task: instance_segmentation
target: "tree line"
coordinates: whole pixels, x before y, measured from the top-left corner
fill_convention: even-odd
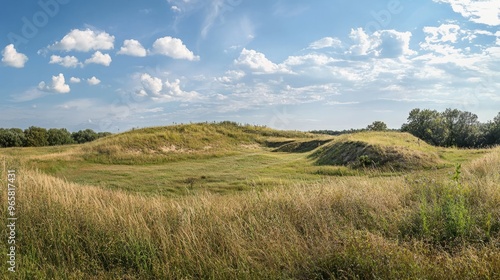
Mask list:
[[[446,147],[473,148],[492,147],[490,146],[500,145],[500,112],[494,119],[484,123],[479,122],[477,115],[466,111],[461,111],[457,109],[447,109],[443,112],[427,109],[420,109],[416,108],[410,112],[406,123],[399,129],[395,129],[395,131],[407,132],[432,145]],[[385,131],[389,130],[384,122],[380,121],[376,121],[362,129],[354,129],[338,131],[328,130],[321,130],[309,131],[312,133],[334,135],[338,135],[368,131]]]
[[[447,109],[442,112],[426,109],[414,109],[408,114],[407,123],[402,125],[401,131],[408,132],[430,144],[437,146],[449,147],[472,148],[490,147],[500,144],[500,113],[491,121],[484,123],[479,122],[477,115],[470,112],[453,109]]]
[[[17,128],[12,128],[8,129],[0,128],[0,147],[37,147],[50,146],[74,144],[80,144],[93,141],[97,139],[111,135],[109,132],[96,132],[91,129],[86,129],[71,133],[67,129],[63,128],[59,129],[55,128],[48,129],[32,126],[24,130]]]

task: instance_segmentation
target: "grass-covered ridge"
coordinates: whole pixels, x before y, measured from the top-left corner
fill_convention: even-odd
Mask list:
[[[437,167],[443,163],[438,154],[437,149],[419,140],[415,137],[407,133],[391,132],[365,132],[339,136],[332,141],[313,152],[310,156],[318,165],[339,165],[350,166],[354,168],[364,167],[377,168],[381,168],[393,170],[416,169]]]
[[[264,144],[265,139],[272,137],[277,138],[309,138],[313,136],[302,132],[273,130],[269,128],[249,125],[241,125],[228,121],[219,123],[201,123],[139,129],[107,137],[85,145],[82,148],[85,159],[96,162],[107,163],[124,163],[161,162],[178,159],[208,156],[219,156],[232,153],[246,147],[256,144]]]

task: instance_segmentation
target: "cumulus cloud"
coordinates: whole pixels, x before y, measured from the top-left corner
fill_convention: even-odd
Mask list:
[[[453,11],[460,14],[464,17],[473,22],[487,25],[492,26],[500,26],[500,2],[497,0],[434,0],[434,2],[450,4],[453,10]]]
[[[193,99],[199,97],[199,95],[197,92],[193,91],[188,92],[181,89],[180,84],[180,80],[176,78],[173,82],[165,81],[164,86],[165,84],[164,92],[169,96],[182,99],[187,100]]]
[[[76,77],[71,77],[70,79],[70,83],[80,83],[81,81],[81,79]]]
[[[69,85],[65,83],[65,79],[64,75],[61,73],[57,76],[52,76],[52,82],[49,84],[47,84],[43,81],[39,83],[38,88],[39,90],[47,92],[60,93],[64,94],[65,93],[69,93],[70,91],[70,87]]]
[[[146,50],[141,44],[139,41],[131,39],[132,40],[125,40],[120,50],[117,54],[133,56],[140,57],[145,57],[147,54]]]
[[[56,55],[52,55],[50,58],[49,64],[57,64],[67,68],[74,68],[78,66],[81,66],[81,62],[80,64],[79,61],[75,56],[67,56],[63,57]]]
[[[395,58],[415,54],[415,52],[410,49],[409,45],[412,34],[411,32],[400,32],[393,30],[381,30],[369,35],[361,28],[351,30],[350,37],[354,44],[349,49],[347,53],[356,56],[369,56],[383,58]]]
[[[2,54],[2,61],[4,65],[16,68],[23,68],[25,64],[28,60],[27,56],[21,53],[18,53],[13,44],[9,44],[3,49]]]
[[[175,12],[181,12],[181,9],[177,6],[173,5],[172,7],[171,5],[171,10]]]
[[[188,101],[200,98],[200,94],[195,91],[186,91],[181,88],[181,83],[179,79],[175,79],[172,83],[168,79],[165,81],[157,77],[154,77],[146,73],[140,75],[141,88],[136,91],[137,95],[142,96],[148,96],[152,99],[158,101],[175,101],[173,100]]]
[[[99,79],[94,76],[91,78],[87,79],[87,83],[92,86],[94,86],[99,84],[102,82]]]
[[[258,52],[254,50],[247,50],[245,47],[240,54],[239,58],[234,61],[235,64],[245,66],[251,69],[254,73],[259,74],[287,73],[292,73],[285,66],[276,64],[271,61],[262,53]]]
[[[67,52],[72,51],[87,52],[95,50],[109,50],[114,48],[114,43],[115,37],[105,32],[100,31],[96,31],[89,29],[83,30],[75,29],[72,30],[59,41],[52,45],[47,48],[50,50],[58,50]]]
[[[111,64],[112,60],[109,54],[104,54],[99,51],[96,51],[92,56],[92,57],[86,60],[85,59],[85,64],[99,64],[104,66],[108,66]]]
[[[141,75],[140,80],[144,90],[146,94],[149,93],[155,96],[160,96],[163,88],[162,80],[159,78],[153,77],[150,75],[146,73],[145,73]]]
[[[153,54],[157,54],[167,56],[176,59],[185,59],[191,61],[196,61],[200,59],[199,56],[195,56],[193,52],[188,49],[183,43],[182,40],[168,36],[161,38],[157,39],[154,43],[151,52]]]
[[[309,49],[317,50],[320,49],[334,47],[340,47],[342,44],[341,40],[340,40],[337,38],[330,37],[327,37],[323,38],[310,44],[308,48]]]

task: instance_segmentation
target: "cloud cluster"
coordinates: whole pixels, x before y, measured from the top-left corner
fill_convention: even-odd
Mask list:
[[[274,63],[268,59],[266,57],[263,53],[253,50],[249,50],[245,48],[241,51],[239,58],[234,61],[235,64],[247,67],[252,70],[256,74],[263,74],[286,73],[291,73],[291,71],[287,69],[284,65],[279,65]]]
[[[76,77],[71,77],[70,79],[70,83],[80,83],[81,81],[81,79]]]
[[[497,0],[432,0],[435,2],[441,3],[445,3],[451,5],[453,11],[460,14],[464,17],[471,21],[476,23],[483,24],[491,26],[500,26],[500,2]]]
[[[102,82],[99,79],[94,76],[92,77],[88,79],[87,78],[87,83],[92,86],[94,86],[99,84]]]
[[[86,52],[100,50],[110,50],[114,48],[114,43],[115,37],[105,32],[100,31],[96,31],[89,29],[81,30],[77,29],[73,29],[59,41],[52,45],[48,47],[49,50],[53,50],[64,51],[68,52],[71,51]]]
[[[110,55],[108,54],[104,54],[99,51],[96,51],[92,56],[92,57],[86,60],[85,59],[85,64],[99,64],[104,66],[108,66],[111,64],[112,60]]]
[[[143,97],[147,96],[156,101],[190,101],[201,97],[199,93],[195,91],[186,91],[182,89],[180,83],[181,83],[179,79],[175,79],[172,83],[168,79],[164,81],[160,78],[152,76],[146,73],[142,73],[144,74],[140,74],[139,79],[141,86],[136,92],[136,94]]]
[[[57,76],[53,76],[50,84],[47,84],[43,81],[39,83],[38,88],[39,90],[47,92],[58,93],[64,94],[65,93],[69,93],[70,91],[70,85],[66,84],[64,75],[61,73]]]
[[[1,60],[4,65],[16,68],[23,68],[25,64],[28,60],[28,57],[24,54],[17,52],[13,44],[9,44],[3,49],[2,54],[2,60]]]
[[[200,57],[196,55],[185,46],[181,39],[175,38],[169,37],[171,36],[167,36],[162,38],[157,39],[154,43],[151,52],[153,54],[157,54],[167,56],[176,59],[185,59],[191,61],[196,61],[200,59]]]
[[[146,49],[143,47],[139,41],[132,39],[128,40],[125,40],[120,50],[117,54],[124,55],[134,56],[139,57],[144,57],[148,54],[147,53]]]
[[[57,64],[67,68],[74,68],[78,66],[83,66],[75,56],[67,56],[63,57],[56,55],[52,55],[50,58],[49,64]]]
[[[412,33],[410,32],[400,32],[393,30],[385,30],[377,31],[370,35],[361,28],[351,30],[350,37],[354,44],[349,49],[348,54],[356,56],[363,56],[387,58],[394,58],[416,54],[411,50],[409,46]]]

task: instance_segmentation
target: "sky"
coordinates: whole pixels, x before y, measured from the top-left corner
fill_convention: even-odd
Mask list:
[[[281,129],[301,130],[362,128],[376,120],[383,121],[391,128],[400,128],[413,108],[441,110],[453,108],[476,113],[483,122],[493,119],[500,111],[500,1],[494,0],[170,0],[108,0],[104,1],[52,0],[27,1],[5,0],[1,9],[0,42],[0,127],[26,127],[66,128],[72,131],[89,128],[98,131],[118,132],[140,127],[162,126],[177,123],[222,121],[226,120]]]

